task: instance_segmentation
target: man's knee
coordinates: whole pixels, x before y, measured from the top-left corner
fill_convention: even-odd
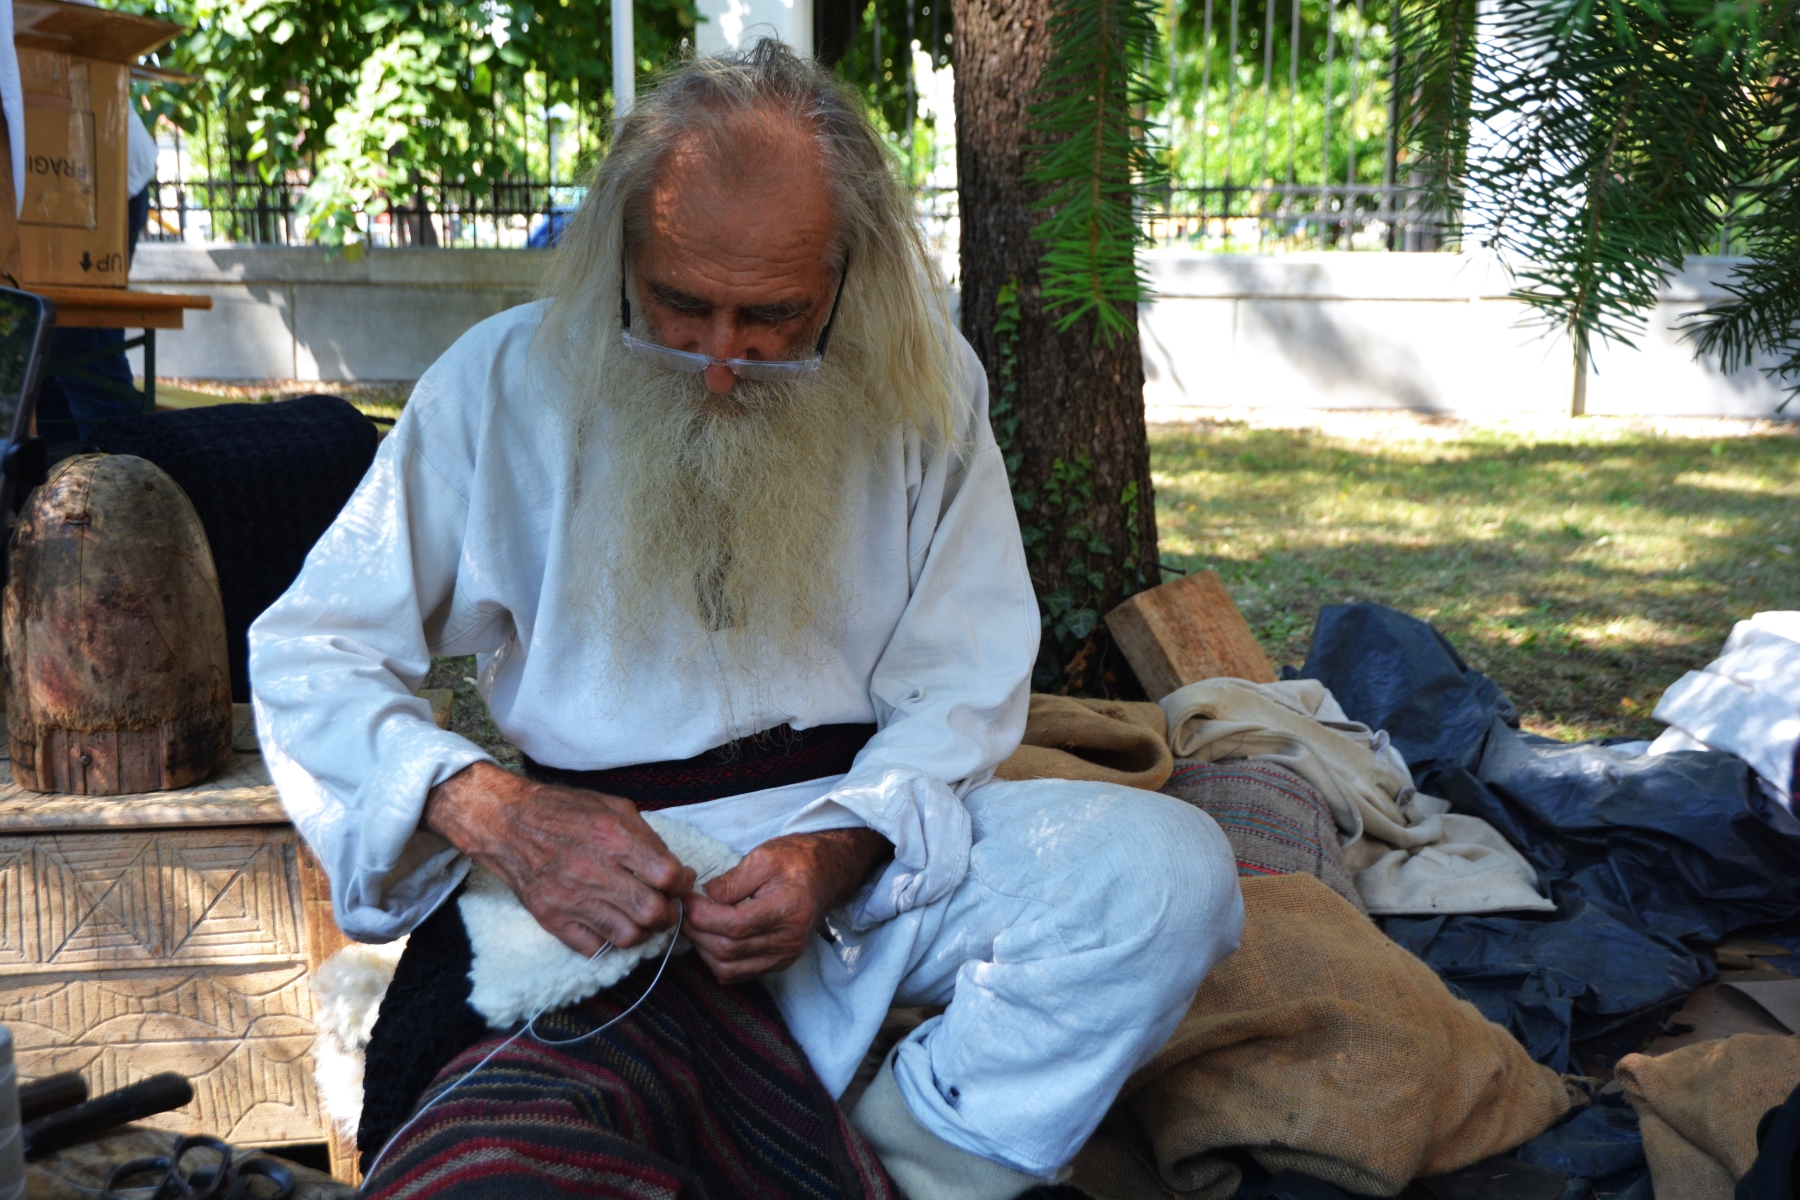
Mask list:
[[[977,837],[971,868],[997,891],[1028,890],[1061,910],[1066,938],[1108,947],[1112,958],[1149,960],[1176,989],[1196,987],[1210,965],[1236,948],[1242,933],[1243,912],[1233,851],[1214,821],[1201,811],[1172,798],[1132,788],[1076,781],[1040,781],[989,785],[970,797]],[[986,796],[1003,786],[1014,794]]]

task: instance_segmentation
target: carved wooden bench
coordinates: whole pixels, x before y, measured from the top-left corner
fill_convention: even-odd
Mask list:
[[[308,973],[345,942],[332,917],[327,877],[288,823],[259,754],[234,752],[231,763],[202,784],[176,791],[109,797],[43,794],[22,790],[6,769],[0,792],[0,1019],[13,1031],[21,1076],[29,1078],[78,1069],[95,1094],[161,1071],[177,1071],[192,1079],[194,1103],[145,1123],[161,1129],[212,1134],[240,1146],[278,1147],[324,1142],[331,1144],[333,1174],[353,1180],[352,1146],[333,1135],[315,1092],[311,1053],[316,1030]]]

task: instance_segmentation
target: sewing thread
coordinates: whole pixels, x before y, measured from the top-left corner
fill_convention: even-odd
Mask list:
[[[548,1003],[539,1006],[519,1029],[490,1051],[471,1069],[409,1118],[387,1141],[372,1163],[358,1192],[362,1193],[391,1149],[411,1127],[433,1108],[439,1105],[502,1051],[527,1034],[542,1045],[553,1047],[569,1046],[589,1040],[603,1033],[633,1013],[654,991],[674,953],[685,918],[685,906],[677,899],[677,921],[671,933],[668,945],[656,972],[643,994],[626,1009],[600,1026],[576,1037],[556,1040],[544,1038],[535,1031],[535,1021],[545,1013]],[[609,940],[587,960],[591,964],[614,948]]]

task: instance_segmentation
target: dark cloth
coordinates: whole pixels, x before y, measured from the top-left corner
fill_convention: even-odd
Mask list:
[[[660,984],[650,988],[657,964],[648,962],[612,990],[538,1020],[536,1030],[547,1040],[573,1038],[597,1029],[650,990],[640,1009],[605,1033],[575,1045],[548,1046],[526,1035],[513,1042],[467,1079],[462,1078],[505,1039],[493,1036],[465,1050],[437,1079],[424,1101],[456,1089],[403,1134],[360,1193],[371,1198],[429,1197],[489,1200],[582,1196],[645,1200],[775,1200],[786,1197],[900,1200],[899,1190],[812,1071],[765,987],[721,985],[694,955],[672,959]]]
[[[688,759],[593,771],[574,771],[545,766],[526,756],[523,763],[528,776],[539,781],[603,792],[631,800],[641,811],[654,811],[847,773],[857,754],[876,732],[874,724],[835,724],[796,732],[786,724],[705,752]]]
[[[372,463],[378,441],[374,425],[345,400],[325,394],[266,404],[230,404],[107,421],[86,444],[90,450],[143,457],[169,474],[188,496],[207,534],[222,593],[233,698],[248,703],[247,632],[249,625],[292,584],[312,546],[331,524]]]
[[[1701,947],[1736,931],[1800,915],[1800,825],[1759,787],[1745,763],[1725,753],[1688,751],[1648,758],[1595,743],[1569,745],[1516,731],[1517,713],[1497,686],[1465,663],[1445,637],[1422,620],[1367,602],[1324,608],[1301,675],[1324,681],[1351,718],[1388,731],[1422,791],[1449,800],[1455,811],[1484,818],[1525,854],[1558,907],[1554,914],[1387,917],[1382,925],[1392,938],[1427,962],[1489,1017],[1511,1028],[1537,1060],[1560,1070],[1611,1063],[1582,1063],[1580,1045],[1678,1001],[1716,975]]]
[[[116,394],[74,378],[55,374],[41,381],[36,409],[40,434],[53,443],[89,437],[103,421],[137,415],[144,411],[141,397]],[[50,357],[67,361],[121,346],[126,339],[124,330],[58,326],[52,333]],[[128,388],[136,386],[125,352],[121,350],[83,365],[85,370]],[[128,200],[128,260],[134,257],[137,242],[147,226],[151,183]]]
[[[454,895],[413,930],[383,1000],[365,1054],[363,1106],[357,1136],[361,1170],[367,1171],[377,1153],[403,1124],[432,1080],[463,1051],[489,1036],[486,1020],[467,1003],[471,990],[472,949]]]
[[[494,1044],[484,1019],[470,1007],[472,950],[454,897],[413,931],[383,1002],[366,1051],[364,1103],[357,1139],[364,1171],[405,1121],[433,1080],[456,1078],[477,1060],[473,1046]],[[647,811],[803,782],[843,772],[874,731],[874,726],[841,725],[796,732],[783,726],[682,761],[595,772],[566,771],[527,760],[527,773],[538,780],[607,791]],[[822,1096],[822,1088],[760,982],[729,988],[695,983],[711,975],[688,955],[675,960],[656,991],[686,994],[650,1004],[593,1043],[600,1060],[570,1059],[574,1089],[594,1087],[593,1064],[642,1038],[672,1036],[683,1046],[705,1044],[698,1031],[649,1033],[640,1028],[646,1022],[673,1020],[670,1011],[712,1011],[712,1020],[731,1030],[756,1029],[767,1044],[736,1048],[752,1064],[774,1055]],[[763,1119],[748,1096],[728,1089],[684,1117],[685,1086],[695,1067],[672,1050],[644,1060],[603,1088],[625,1087],[658,1115],[674,1104],[674,1119],[699,1127],[703,1121],[722,1121],[731,1128],[757,1129]],[[655,1121],[644,1124],[642,1108],[593,1111],[630,1116],[630,1124],[602,1129],[593,1123],[524,1135],[530,1142],[569,1137],[603,1148],[623,1137],[652,1139],[636,1143],[654,1156],[673,1154],[684,1172],[700,1166],[681,1157],[689,1143],[664,1139]],[[448,1103],[409,1133],[404,1159],[415,1161],[414,1143],[440,1123],[464,1121],[460,1089],[456,1103]],[[598,1012],[617,999],[621,1009],[642,993],[648,977],[632,976],[579,1011]],[[881,1193],[850,1190],[803,1192],[791,1186],[771,1190],[701,1191],[695,1196],[874,1195]],[[469,1195],[545,1194],[521,1183],[522,1192],[470,1191]],[[546,1049],[527,1040],[507,1053],[535,1054]],[[517,1100],[520,1121],[533,1110],[531,1096]],[[580,1195],[635,1195],[639,1192],[576,1191]],[[829,1137],[815,1149],[838,1153]],[[538,1027],[550,1036],[554,1027],[547,1016]],[[659,1183],[642,1195],[662,1196]],[[383,1163],[383,1179],[398,1179]]]
[[[1339,852],[1337,825],[1326,802],[1304,779],[1280,766],[1252,759],[1215,762],[1177,758],[1173,775],[1161,791],[1201,809],[1213,818],[1224,833],[1236,858],[1240,877],[1301,873],[1313,875],[1361,911],[1365,908]]]
[[[1765,1113],[1759,1122],[1757,1133],[1758,1157],[1735,1189],[1736,1200],[1797,1200],[1800,1196],[1800,1087],[1782,1105]]]

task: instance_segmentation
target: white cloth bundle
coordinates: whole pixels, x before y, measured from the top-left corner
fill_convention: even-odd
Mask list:
[[[1664,692],[1652,715],[1671,726],[1648,748],[1651,755],[1686,749],[1714,749],[1734,754],[1748,762],[1788,808],[1794,811],[1795,765],[1800,749],[1800,611],[1758,613],[1734,626],[1719,657],[1702,670],[1687,673]]]
[[[1322,683],[1311,679],[1262,684],[1218,677],[1188,685],[1163,698],[1174,756],[1212,761],[1255,758],[1273,761],[1301,776],[1323,796],[1338,824],[1345,861],[1370,914],[1415,915],[1508,911],[1553,911],[1555,904],[1538,893],[1536,873],[1525,858],[1484,820],[1450,813],[1448,802],[1417,793],[1404,760],[1381,732],[1350,720]]]

